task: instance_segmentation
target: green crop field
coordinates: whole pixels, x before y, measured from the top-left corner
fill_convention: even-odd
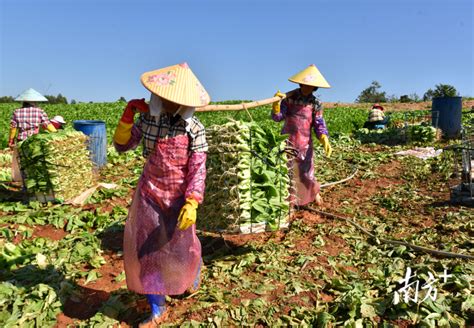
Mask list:
[[[452,176],[453,159],[450,153],[426,160],[396,156],[395,152],[419,146],[443,147],[456,141],[440,141],[420,132],[420,138],[394,142],[396,130],[390,130],[385,137],[360,135],[368,111],[347,107],[326,109],[325,116],[334,150],[332,158],[324,158],[321,145],[315,140],[315,175],[322,184],[344,179],[356,170],[356,175],[346,182],[321,189],[324,203],[318,210],[351,219],[366,232],[345,220],[305,210],[293,211],[289,230],[245,235],[232,235],[206,231],[197,222],[205,266],[201,288],[196,294],[167,298],[171,313],[166,325],[187,327],[268,326],[337,327],[465,327],[474,323],[474,260],[444,257],[416,251],[406,246],[387,244],[382,240],[393,239],[437,250],[474,256],[474,216],[472,208],[449,203],[449,186],[459,181]],[[132,327],[146,317],[148,310],[145,298],[127,290],[122,260],[122,235],[129,205],[144,163],[139,150],[119,155],[110,145],[112,135],[125,103],[104,103],[100,104],[44,105],[50,118],[59,114],[68,122],[79,119],[105,120],[109,142],[108,163],[99,173],[99,181],[117,183],[116,189],[99,189],[82,205],[21,203],[21,190],[10,182],[11,155],[7,148],[0,152],[0,327]],[[248,111],[197,114],[205,126],[225,124],[229,119],[253,121],[278,133],[282,125],[271,121],[269,106]],[[6,148],[11,113],[15,108],[15,104],[0,104],[0,148]],[[410,281],[419,291],[418,300],[404,299],[403,280],[409,268],[412,276]],[[474,122],[474,113],[463,112],[463,121],[466,125]],[[405,121],[404,113],[393,113],[393,121]]]

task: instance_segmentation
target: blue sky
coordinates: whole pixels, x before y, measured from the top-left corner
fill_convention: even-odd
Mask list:
[[[215,101],[233,99],[258,99],[270,97],[277,89],[290,90],[295,86],[286,79],[313,62],[333,87],[317,91],[322,100],[351,102],[374,80],[380,81],[383,91],[399,96],[416,92],[419,96],[439,83],[453,84],[463,96],[474,96],[473,65],[473,0],[381,0],[245,1],[223,0],[218,1],[84,0],[0,0],[0,95],[17,95],[30,86],[45,94],[60,94],[78,101],[114,101],[123,95],[126,99],[149,96],[138,80],[143,72],[187,61]]]

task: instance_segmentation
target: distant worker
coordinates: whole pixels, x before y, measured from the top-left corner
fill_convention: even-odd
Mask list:
[[[9,147],[13,148],[17,141],[22,141],[35,134],[39,133],[40,127],[44,128],[51,132],[56,132],[56,128],[51,123],[46,113],[40,108],[35,105],[36,102],[45,102],[49,100],[33,89],[30,88],[17,97],[14,101],[22,101],[23,103],[21,108],[15,110],[13,113],[10,124]]]
[[[63,117],[58,115],[52,118],[50,122],[57,130],[60,129],[64,128],[64,126],[66,123]]]
[[[17,182],[23,181],[22,180],[19,164],[18,152],[15,146],[17,141],[22,141],[35,134],[39,133],[40,126],[51,132],[55,132],[56,130],[49,120],[47,114],[42,109],[35,106],[35,102],[45,102],[49,100],[33,89],[30,88],[18,96],[14,101],[22,101],[23,103],[21,108],[17,109],[13,112],[10,124],[10,130],[8,146],[13,149],[12,162],[12,181]]]
[[[384,113],[384,108],[379,104],[377,103],[372,106],[372,108],[369,113],[368,118],[364,125],[364,128],[373,129],[384,129],[389,122],[390,121],[389,117],[386,117]]]
[[[312,129],[325,150],[326,156],[330,156],[332,152],[328,137],[328,131],[323,116],[323,108],[322,104],[313,94],[319,87],[326,88],[330,88],[330,86],[314,64],[310,66],[290,78],[289,81],[299,84],[299,89],[292,95],[284,99],[280,102],[274,102],[272,110],[272,119],[277,122],[284,121],[284,125],[281,134],[288,134],[288,144],[297,150],[296,159],[289,161],[289,167],[293,185],[291,189],[290,198],[290,202],[298,206],[302,206],[314,201],[318,205],[322,205],[322,199],[320,195],[320,186],[315,177],[314,173],[313,150],[313,143],[311,133]],[[278,91],[275,96],[283,97],[285,95]]]

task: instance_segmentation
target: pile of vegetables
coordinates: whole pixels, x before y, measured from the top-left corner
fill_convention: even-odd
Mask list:
[[[93,166],[86,144],[88,140],[87,136],[82,133],[71,129],[67,129],[54,133],[43,133],[32,136],[19,144],[20,165],[25,174],[24,184],[31,199],[36,197],[39,201],[59,200],[62,201],[70,199],[79,194],[94,184]]]
[[[441,130],[437,129],[432,126],[425,125],[421,124],[422,125],[411,125],[407,127],[408,140],[415,142],[431,142],[440,139],[441,135]]]
[[[386,129],[370,130],[366,128],[359,129],[355,133],[356,138],[360,140],[363,143],[375,143],[380,144],[393,145],[411,142],[430,142],[441,139],[441,131],[429,125],[421,124],[417,124],[415,125],[410,125],[401,128],[395,127],[390,127]]]
[[[207,130],[209,149],[207,164],[207,174],[205,195],[206,199],[200,208],[199,221],[200,228],[207,230],[222,230],[245,233],[269,230],[275,231],[280,227],[287,225],[287,218],[289,210],[288,193],[290,181],[288,175],[287,160],[288,156],[285,151],[286,137],[277,134],[252,122],[231,121],[225,124],[210,126]]]

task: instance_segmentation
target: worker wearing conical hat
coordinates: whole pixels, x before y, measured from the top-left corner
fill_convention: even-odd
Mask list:
[[[196,234],[195,222],[197,205],[203,201],[207,146],[204,127],[197,118],[193,115],[195,108],[207,105],[210,101],[209,95],[186,63],[144,73],[141,77],[141,83],[152,93],[148,104],[142,99],[131,100],[127,105],[115,132],[114,143],[118,152],[133,149],[142,141],[143,145],[143,153],[147,160],[138,184],[125,227],[124,240],[124,259],[126,278],[128,288],[140,294],[145,294],[150,304],[152,315],[139,327],[154,327],[167,318],[165,295],[179,295],[188,290],[195,290],[199,287],[201,268],[201,246]],[[135,120],[137,112],[140,116]]]
[[[26,90],[14,100],[22,102],[22,107],[13,112],[10,124],[9,146],[13,147],[17,141],[21,141],[35,134],[39,133],[41,127],[51,132],[55,132],[56,130],[50,121],[44,110],[36,106],[36,102],[45,102],[49,100],[33,89],[31,88]]]
[[[13,150],[12,161],[12,181],[18,182],[22,181],[19,164],[18,152],[15,146],[17,142],[23,141],[29,137],[40,132],[40,127],[51,132],[56,132],[56,130],[50,121],[44,110],[36,106],[36,102],[45,102],[49,100],[33,89],[31,88],[26,90],[14,100],[22,102],[22,107],[14,111],[10,123],[10,129],[8,146]]]
[[[282,134],[288,134],[288,141],[289,145],[297,150],[297,156],[289,164],[292,177],[291,200],[292,204],[302,206],[314,201],[319,205],[323,202],[319,193],[319,185],[316,180],[314,174],[313,151],[313,145],[311,135],[311,129],[315,132],[316,136],[323,146],[327,156],[331,156],[332,150],[328,138],[328,131],[323,116],[322,104],[312,93],[319,88],[330,88],[330,86],[315,65],[311,65],[300,72],[289,78],[289,81],[299,84],[299,89],[289,97],[273,104],[272,111],[272,119],[277,122],[284,121],[284,125],[282,130]],[[275,96],[285,96],[278,91]]]

